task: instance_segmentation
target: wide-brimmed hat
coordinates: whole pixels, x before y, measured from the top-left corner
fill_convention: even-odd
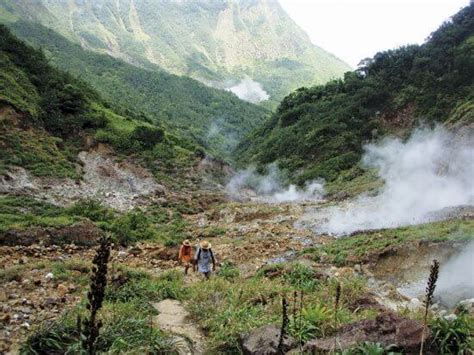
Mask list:
[[[185,246],[190,246],[191,245],[189,240],[187,239],[185,240],[184,240],[182,244]]]
[[[211,244],[209,242],[205,241],[204,241],[200,243],[200,247],[205,250],[207,250],[211,248]]]

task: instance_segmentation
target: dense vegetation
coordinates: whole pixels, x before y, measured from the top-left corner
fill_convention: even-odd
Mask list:
[[[149,121],[155,124],[161,123],[177,134],[183,135],[197,143],[215,156],[229,158],[229,152],[245,134],[260,124],[267,116],[266,110],[260,107],[240,100],[231,93],[207,87],[192,79],[169,74],[158,70],[148,70],[136,67],[104,54],[99,54],[82,49],[80,45],[71,42],[54,31],[37,24],[19,21],[10,26],[16,35],[35,46],[40,47],[55,66],[70,73],[93,86],[104,98],[118,106],[122,115],[128,115],[133,112],[136,116],[149,117]]]
[[[275,103],[299,86],[321,84],[338,77],[350,69],[348,65],[324,50],[313,45],[306,34],[295,24],[276,1],[247,1],[241,2],[211,1],[111,1],[84,1],[71,3],[65,2],[0,0],[0,20],[11,22],[21,19],[28,19],[51,28],[74,42],[101,53],[112,54],[133,64],[146,67],[160,67],[172,73],[212,82],[215,86],[224,87],[247,75],[261,83],[270,94]]]
[[[299,89],[284,99],[273,117],[241,143],[236,152],[242,163],[255,163],[262,167],[269,163],[277,162],[281,168],[287,169],[294,180],[301,183],[307,180],[322,177],[330,181],[341,179],[350,180],[362,173],[357,166],[361,156],[364,143],[388,133],[403,133],[418,122],[448,122],[452,124],[473,120],[474,36],[474,4],[462,10],[432,34],[426,43],[420,46],[414,45],[379,53],[363,62],[358,70],[346,73],[343,80],[333,81],[323,86]]]
[[[136,156],[155,172],[166,173],[167,167],[175,169],[192,161],[195,151],[202,149],[197,144],[170,133],[157,123],[151,124],[151,119],[143,113],[114,107],[102,99],[98,93],[85,83],[62,71],[51,67],[42,51],[31,48],[13,36],[5,26],[0,26],[0,117],[1,121],[0,130],[0,170],[13,165],[25,167],[34,175],[78,178],[78,173],[76,167],[78,151],[83,148],[88,136],[95,137],[96,141],[107,143],[115,147],[118,153]]]

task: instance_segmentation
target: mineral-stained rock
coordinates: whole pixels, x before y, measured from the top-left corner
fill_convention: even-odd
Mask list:
[[[370,294],[366,294],[358,298],[356,298],[350,302],[348,306],[352,311],[366,309],[373,309],[381,311],[385,310],[384,306],[378,303],[374,296]]]
[[[263,355],[278,354],[278,346],[280,334],[280,328],[275,325],[268,325],[256,329],[247,334],[243,335],[241,338],[242,349],[244,354],[249,355]],[[284,337],[283,346],[283,351],[286,352],[293,348],[296,344],[295,340],[290,337]]]
[[[90,221],[84,220],[69,226],[65,226],[60,228],[42,228],[36,227],[25,230],[10,230],[0,234],[0,245],[14,246],[15,245],[25,245],[27,246],[40,243],[44,245],[61,244],[68,244],[73,243],[81,245],[94,245],[98,239],[102,235],[102,231]]]
[[[57,288],[58,292],[58,294],[62,297],[66,295],[69,291],[67,287],[63,284],[58,284]]]
[[[385,347],[394,345],[405,353],[415,353],[419,350],[423,329],[423,325],[417,321],[402,317],[394,313],[388,311],[382,313],[374,320],[365,320],[346,325],[339,330],[335,336],[321,339],[317,339],[307,342],[303,350],[309,353],[325,353],[334,349],[335,337],[339,348],[344,350],[363,342],[376,342]],[[429,330],[425,330],[425,340],[430,337]]]

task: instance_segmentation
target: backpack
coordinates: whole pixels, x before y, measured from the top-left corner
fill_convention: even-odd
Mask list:
[[[199,248],[198,251],[196,259],[196,261],[199,261],[201,254],[201,248]],[[209,249],[208,249],[210,253],[211,259],[212,260],[214,260],[214,256],[211,248]]]

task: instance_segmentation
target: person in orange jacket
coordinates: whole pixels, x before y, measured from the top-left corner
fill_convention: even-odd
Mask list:
[[[192,266],[193,258],[193,252],[192,247],[189,241],[190,240],[184,240],[182,244],[179,251],[179,258],[180,262],[184,265],[184,272],[187,276],[189,268]]]

